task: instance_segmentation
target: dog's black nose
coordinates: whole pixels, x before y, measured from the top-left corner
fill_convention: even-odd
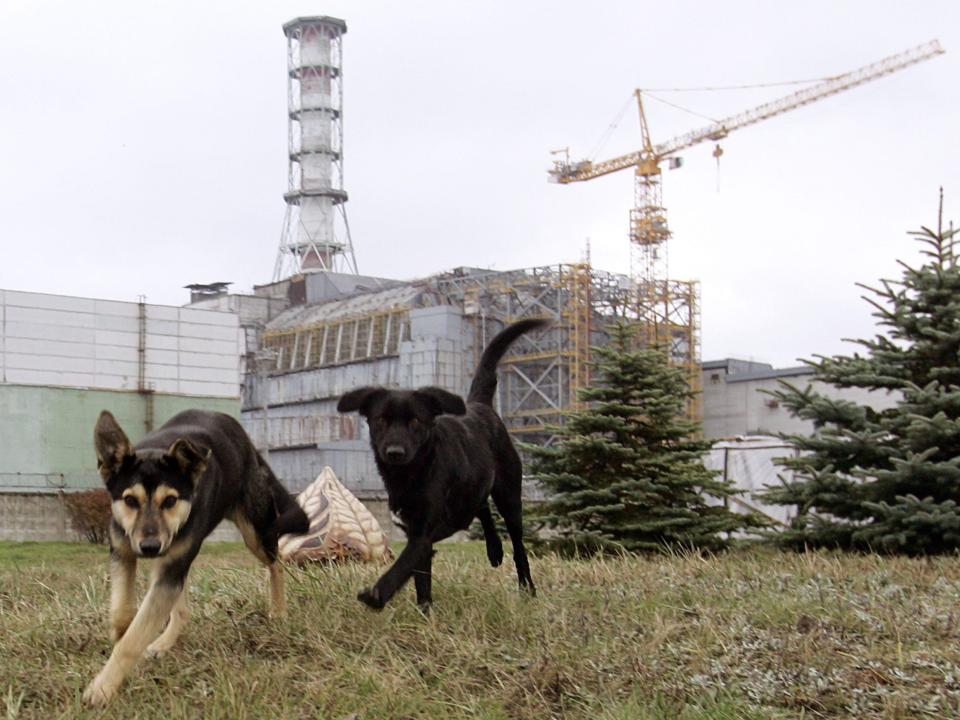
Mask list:
[[[159,554],[161,543],[159,539],[153,538],[145,539],[140,542],[140,550],[141,554],[147,557],[153,557]]]
[[[396,445],[390,445],[385,450],[386,459],[391,462],[398,462],[403,460],[406,455],[406,451],[402,446]]]

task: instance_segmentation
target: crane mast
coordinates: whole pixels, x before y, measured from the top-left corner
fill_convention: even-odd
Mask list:
[[[638,339],[643,345],[664,347],[672,364],[686,368],[691,391],[697,392],[701,384],[699,361],[699,285],[695,282],[668,279],[667,241],[671,235],[662,201],[661,180],[661,163],[668,159],[680,165],[674,154],[705,141],[719,141],[732,132],[885,76],[945,52],[935,39],[919,46],[832,78],[656,145],[652,143],[643,105],[643,91],[635,90],[640,122],[642,146],[639,150],[603,161],[582,160],[571,162],[566,151],[549,172],[550,180],[562,184],[589,180],[633,167],[634,171],[634,205],[630,212],[631,274],[636,300],[636,316],[640,330]],[[688,416],[698,420],[700,413],[698,400],[688,407]],[[715,156],[722,152],[717,145]]]

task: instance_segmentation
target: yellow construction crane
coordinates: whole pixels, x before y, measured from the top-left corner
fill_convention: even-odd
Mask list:
[[[812,86],[656,145],[652,143],[643,105],[643,90],[635,90],[639,114],[642,143],[640,150],[599,162],[588,160],[570,162],[568,150],[553,151],[563,155],[549,172],[551,181],[565,184],[589,180],[633,167],[635,175],[635,203],[630,213],[631,273],[637,295],[637,318],[641,327],[641,341],[649,345],[656,344],[665,346],[674,364],[688,367],[691,388],[696,391],[700,386],[697,282],[668,280],[666,242],[671,235],[661,197],[661,163],[668,161],[671,167],[680,167],[679,152],[705,141],[719,141],[732,132],[900,70],[943,53],[940,42],[933,40],[922,45],[855,70],[825,80]],[[718,159],[722,151],[718,144],[713,153]],[[699,415],[698,409],[692,407],[691,415]]]

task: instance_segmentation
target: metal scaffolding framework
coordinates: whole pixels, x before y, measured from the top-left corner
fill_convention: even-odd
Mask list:
[[[688,387],[693,394],[686,404],[686,417],[699,423],[702,419],[702,381],[700,339],[700,306],[699,283],[695,281],[665,280],[655,280],[646,285],[638,296],[638,342],[642,347],[660,347],[666,354],[670,365],[684,371]]]
[[[555,434],[551,428],[563,425],[567,413],[583,406],[578,393],[590,383],[590,347],[605,343],[609,324],[619,318],[632,318],[630,284],[628,277],[594,270],[586,263],[538,267],[506,272],[472,273],[453,273],[432,279],[439,291],[454,301],[462,302],[466,317],[473,319],[476,337],[473,345],[477,355],[500,326],[525,318],[546,318],[553,322],[547,329],[527,334],[518,339],[501,363],[500,412],[508,429],[528,442],[548,444]]]

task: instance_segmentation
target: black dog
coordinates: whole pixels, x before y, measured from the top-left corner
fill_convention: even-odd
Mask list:
[[[363,387],[345,394],[338,403],[339,412],[359,411],[368,421],[376,464],[386,487],[391,511],[398,515],[409,540],[403,552],[372,588],[361,591],[357,598],[374,609],[381,609],[413,574],[419,605],[426,607],[431,603],[432,544],[468,527],[475,517],[483,526],[489,560],[494,568],[502,562],[503,550],[487,500],[491,495],[510,535],[520,586],[532,595],[536,593],[522,539],[521,462],[504,425],[491,406],[497,383],[496,366],[512,342],[524,333],[549,324],[544,320],[525,320],[509,325],[493,339],[482,355],[466,403],[458,396],[434,386],[411,391],[390,390],[380,387]]]
[[[109,532],[111,567],[111,634],[115,644],[109,660],[84,693],[86,703],[103,704],[114,695],[128,672],[143,653],[161,654],[173,646],[187,618],[186,577],[203,541],[225,517],[235,522],[251,552],[270,569],[271,615],[283,615],[285,608],[282,571],[277,560],[278,535],[285,533],[306,533],[309,519],[261,458],[239,423],[231,417],[220,413],[190,410],[177,414],[161,428],[147,435],[134,448],[111,413],[102,411],[93,434],[99,470],[112,500],[112,519]],[[134,584],[137,560],[143,558],[156,558],[149,589],[138,610]]]

